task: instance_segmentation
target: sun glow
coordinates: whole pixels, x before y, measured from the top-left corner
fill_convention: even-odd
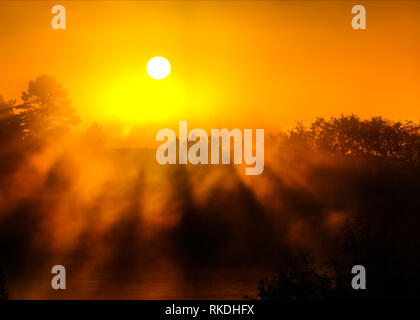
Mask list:
[[[112,76],[108,74],[103,75],[103,81],[96,85],[94,100],[99,103],[99,107],[96,112],[97,118],[128,123],[153,123],[177,120],[180,116],[186,112],[185,107],[186,92],[183,84],[181,80],[174,77],[170,77],[164,81],[157,81],[135,68],[127,68],[118,72],[113,71]],[[93,100],[91,105],[95,105]]]
[[[166,78],[169,75],[171,68],[170,64],[167,59],[166,59],[162,57],[155,57],[151,59],[150,59],[147,65],[147,71],[150,76],[154,79],[159,80]]]
[[[96,100],[101,101],[99,113],[106,119],[110,119],[127,123],[149,123],[174,120],[179,114],[183,114],[185,101],[185,90],[179,79],[175,77],[171,77],[163,81],[154,81],[166,78],[170,74],[171,66],[166,58],[160,57],[154,57],[147,62],[147,74],[140,71],[141,64],[131,64],[127,65],[123,68],[106,73],[102,75],[103,82],[98,85]]]

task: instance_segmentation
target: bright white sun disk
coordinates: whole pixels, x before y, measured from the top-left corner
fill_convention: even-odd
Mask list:
[[[155,57],[151,59],[150,59],[147,65],[147,71],[150,76],[154,79],[160,80],[165,78],[169,75],[171,68],[170,64],[168,60],[162,57]]]

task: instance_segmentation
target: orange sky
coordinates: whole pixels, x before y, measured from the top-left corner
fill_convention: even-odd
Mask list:
[[[156,1],[0,1],[0,93],[9,98],[18,98],[29,80],[46,73],[54,75],[68,90],[72,103],[87,124],[95,120],[103,124],[114,135],[126,135],[137,130],[153,139],[157,128],[177,126],[179,120],[188,120],[189,127],[216,128],[226,127],[251,128],[290,128],[295,120],[312,121],[318,116],[326,117],[353,112],[365,117],[380,115],[392,119],[420,119],[419,41],[420,37],[420,1],[323,1],[266,2],[242,1]],[[165,56],[173,66],[170,76],[160,81],[152,79],[146,74],[146,62],[154,56]],[[354,31],[351,27],[351,7],[356,4],[364,4],[367,11],[367,31]],[[58,31],[51,29],[51,7],[56,4],[64,5],[67,11],[67,31]]]

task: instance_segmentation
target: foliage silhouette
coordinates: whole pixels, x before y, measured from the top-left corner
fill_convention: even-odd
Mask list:
[[[282,267],[280,272],[271,279],[263,279],[258,287],[260,299],[323,299],[327,297],[340,298],[368,298],[418,296],[417,289],[420,285],[420,276],[415,267],[420,264],[420,254],[414,249],[420,245],[420,239],[417,231],[420,226],[419,208],[420,154],[420,135],[419,126],[409,121],[403,123],[387,121],[378,116],[364,121],[354,115],[328,119],[319,118],[307,128],[299,122],[293,130],[268,137],[268,145],[275,149],[274,164],[278,164],[304,167],[306,178],[311,187],[322,191],[318,205],[309,210],[308,215],[315,215],[320,219],[318,211],[322,212],[326,203],[331,203],[328,210],[348,212],[344,230],[334,238],[336,245],[331,247],[324,258],[332,271],[331,278],[324,278],[317,274],[317,268],[306,262],[294,263]],[[357,264],[365,266],[368,276],[368,290],[351,290],[351,267]],[[325,159],[326,164],[318,164],[311,161],[315,158]],[[292,206],[295,215],[299,215],[299,207]]]
[[[299,260],[294,259],[291,263],[279,269],[274,278],[270,279],[266,278],[261,280],[258,287],[258,297],[263,300],[323,300],[334,296],[335,284],[334,278],[326,272],[322,272],[316,267],[311,258],[307,255],[303,255]]]
[[[304,143],[314,150],[332,153],[338,153],[348,155],[368,155],[381,158],[390,158],[416,162],[420,162],[420,127],[411,121],[399,122],[393,122],[387,121],[379,117],[374,117],[368,120],[362,120],[354,114],[348,116],[332,117],[329,121],[323,118],[319,118],[311,124],[309,128],[304,127],[301,122],[291,131],[287,137],[290,143]]]
[[[19,140],[23,138],[23,133],[20,122],[18,118],[14,112],[14,108],[16,105],[16,100],[7,100],[9,101],[4,100],[3,96],[0,95],[0,140],[3,145],[7,142],[11,142],[10,140],[14,141],[15,139]]]
[[[38,156],[38,145],[54,148],[54,143],[42,145],[45,140],[69,129],[78,122],[65,91],[53,77],[43,76],[31,82],[23,95],[23,104],[17,105],[16,101],[0,98],[0,248],[8,285],[19,298],[26,295],[18,290],[17,283],[31,280],[23,276],[22,268],[29,265],[43,274],[57,253],[46,245],[56,233],[57,222],[72,227],[73,245],[62,252],[73,264],[74,270],[85,270],[87,264],[98,263],[107,279],[116,279],[110,285],[119,288],[132,279],[121,279],[121,274],[134,273],[165,255],[182,275],[184,281],[202,281],[201,270],[224,271],[238,266],[275,268],[281,266],[278,275],[259,284],[259,297],[263,299],[290,299],[371,298],[399,296],[418,296],[420,254],[417,249],[420,245],[419,186],[420,177],[419,154],[419,128],[411,122],[390,122],[378,117],[363,121],[354,115],[318,120],[308,127],[298,124],[293,130],[266,137],[266,164],[264,174],[254,178],[250,184],[231,166],[158,166],[156,162],[154,150],[117,150],[105,148],[107,138],[98,124],[93,124],[81,137],[80,145],[68,145],[51,158],[42,171],[31,168],[32,155]],[[367,293],[357,292],[350,287],[351,267],[359,263],[367,268]],[[109,259],[96,262],[96,245],[109,249]],[[81,183],[91,171],[94,177],[93,184],[84,190]],[[105,218],[107,227],[101,228],[105,216],[113,216],[112,222]],[[333,222],[336,215],[344,218],[343,222]],[[290,259],[302,251],[304,258]],[[195,288],[207,287],[200,282]]]
[[[27,90],[22,93],[23,104],[14,107],[18,112],[19,121],[26,135],[38,135],[42,133],[52,134],[66,132],[73,126],[77,125],[81,120],[76,114],[75,109],[71,107],[67,92],[59,82],[53,77],[48,75],[43,75],[38,77],[33,81],[29,82]]]

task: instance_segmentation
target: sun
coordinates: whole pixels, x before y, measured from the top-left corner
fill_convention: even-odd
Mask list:
[[[154,79],[160,80],[165,78],[169,75],[171,68],[170,64],[168,60],[162,57],[155,57],[151,59],[150,59],[147,65],[147,71],[150,76]]]

